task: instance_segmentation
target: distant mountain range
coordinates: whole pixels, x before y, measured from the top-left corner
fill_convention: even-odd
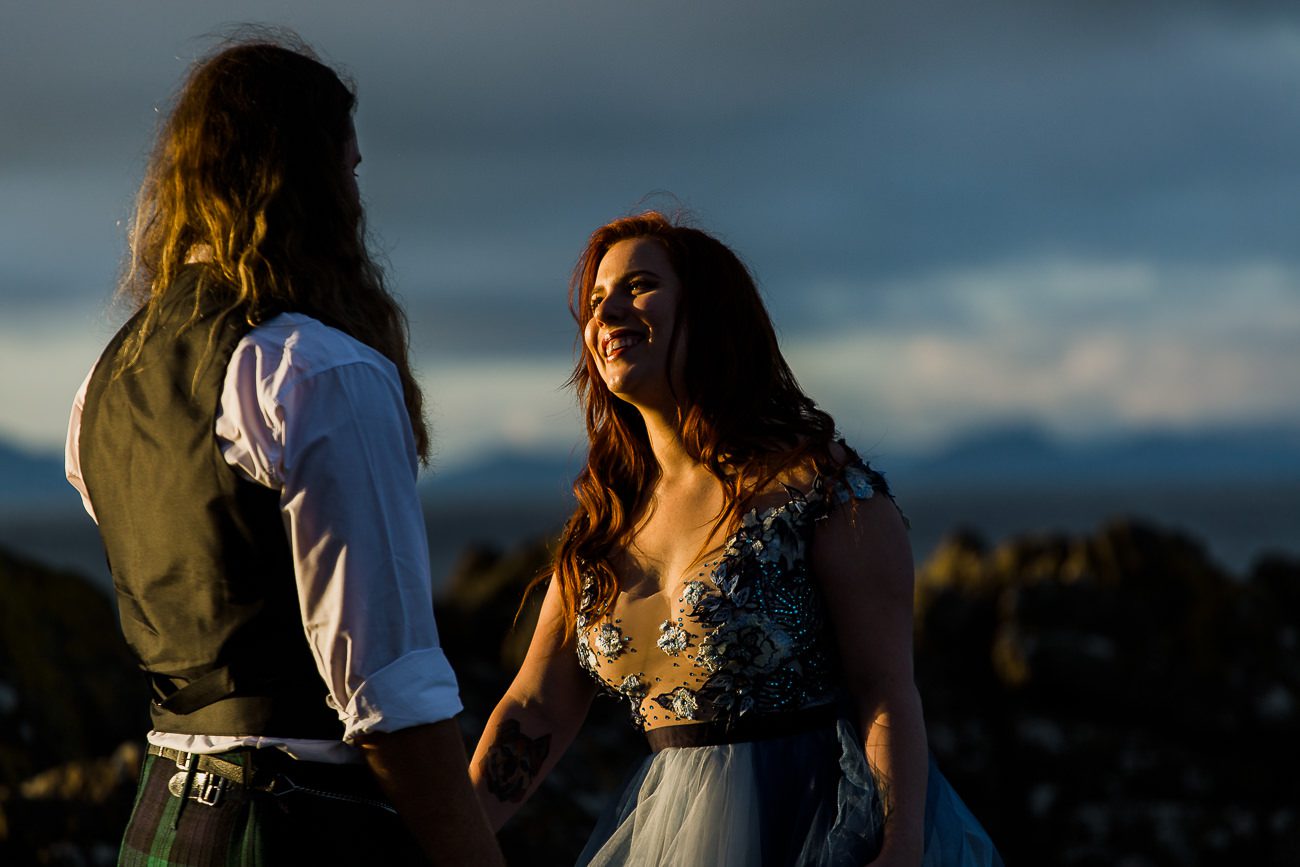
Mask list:
[[[559,451],[530,451],[505,449],[445,470],[436,466],[422,479],[421,488],[426,498],[437,500],[465,497],[475,500],[495,499],[504,496],[524,496],[539,500],[563,500],[571,496],[571,484],[585,462],[585,450]]]
[[[63,458],[60,454],[31,452],[0,440],[0,504],[42,505],[61,500],[76,503],[76,495],[65,480]]]
[[[910,488],[961,488],[995,484],[1021,487],[1065,485],[1095,487],[1113,484],[1244,484],[1300,482],[1300,427],[1259,426],[1183,432],[1142,432],[1068,443],[1032,425],[1016,425],[965,435],[934,451],[910,453],[858,444],[867,458],[887,472],[894,485]],[[423,495],[434,501],[456,498],[483,500],[509,495],[543,501],[564,499],[583,461],[581,450],[564,451],[501,450],[465,464],[436,470],[422,481]],[[34,453],[0,441],[0,506],[33,506],[54,503],[77,503],[64,478],[62,457],[52,453]]]
[[[1263,426],[1197,431],[1140,432],[1076,442],[1065,442],[1033,426],[1014,426],[967,435],[932,453],[895,456],[882,455],[882,466],[893,476],[924,487],[1000,484],[1023,486],[1058,483],[1096,487],[1113,483],[1159,484],[1203,482],[1208,485],[1300,482],[1300,428]]]
[[[1164,485],[1173,484],[1240,485],[1300,482],[1300,428],[1262,426],[1192,432],[1142,432],[1068,443],[1035,426],[1015,425],[968,434],[932,451],[920,452],[866,448],[869,444],[857,443],[864,457],[887,473],[893,483],[910,489],[965,488],[994,485],[1022,487],[1066,485],[1093,488],[1122,484]],[[582,466],[582,452],[551,453],[502,450],[472,462],[431,475],[422,485],[429,498],[482,497],[526,493],[539,497],[567,496],[570,483]]]

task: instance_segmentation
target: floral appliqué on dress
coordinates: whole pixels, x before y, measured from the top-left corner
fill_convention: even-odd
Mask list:
[[[682,720],[736,721],[744,715],[786,712],[833,701],[838,666],[824,604],[810,573],[809,552],[814,525],[841,503],[889,493],[884,477],[862,462],[849,463],[835,479],[817,478],[807,493],[788,487],[786,502],[746,514],[705,580],[687,581],[678,598],[685,615],[661,624],[655,647],[669,657],[689,660],[703,671],[703,684],[693,689],[683,682],[654,684],[661,690],[650,701]],[[650,691],[643,672],[625,676],[620,683],[607,681],[601,676],[599,655],[611,659],[628,649],[632,639],[607,620],[593,626],[585,608],[579,613],[578,660],[608,692],[629,700],[635,722],[645,725],[641,707]]]
[[[662,623],[659,630],[660,634],[656,646],[667,655],[675,657],[688,648],[691,644],[691,634],[678,624],[669,620]]]
[[[622,630],[619,626],[609,623],[603,623],[595,630],[592,640],[595,650],[611,660],[620,656],[631,639],[623,634]]]

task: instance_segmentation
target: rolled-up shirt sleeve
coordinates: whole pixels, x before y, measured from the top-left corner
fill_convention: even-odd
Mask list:
[[[383,356],[358,350],[355,357],[321,365],[292,341],[280,357],[260,355],[255,346],[233,359],[217,433],[227,441],[226,459],[255,481],[280,489],[282,512],[293,554],[303,626],[331,704],[345,724],[344,740],[448,719],[462,710],[455,676],[439,645],[433,613],[427,537],[416,486],[418,468],[413,438],[396,369]]]
[[[69,427],[65,443],[65,478],[77,491],[81,498],[84,509],[92,519],[96,518],[81,471],[80,460],[80,427],[88,385],[94,370],[92,366],[76,393],[70,413]]]

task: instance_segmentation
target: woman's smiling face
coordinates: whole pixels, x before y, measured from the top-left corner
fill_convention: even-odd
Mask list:
[[[584,329],[584,343],[611,393],[640,408],[668,409],[675,407],[682,390],[685,356],[685,329],[675,323],[682,286],[661,243],[651,238],[631,238],[612,244],[601,259],[587,300],[590,316]]]

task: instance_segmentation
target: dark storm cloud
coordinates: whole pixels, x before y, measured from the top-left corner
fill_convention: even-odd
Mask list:
[[[1235,325],[1215,345],[1253,371],[1258,347],[1293,338],[1300,221],[1300,7],[1286,2],[1039,2],[1035,0],[794,4],[772,0],[712,2],[386,2],[361,9],[352,2],[102,3],[80,0],[10,6],[0,28],[0,282],[10,328],[71,305],[102,306],[120,261],[126,216],[157,119],[185,68],[228,22],[251,19],[289,24],[358,81],[362,184],[374,232],[412,317],[415,346],[423,358],[566,363],[573,338],[563,293],[574,259],[593,226],[648,201],[671,209],[681,204],[737,248],[757,272],[784,338],[808,346],[830,332],[965,335],[930,387],[940,404],[948,370],[962,370],[968,350],[1032,333],[1042,346],[1067,345],[1100,328],[1133,342],[1149,331],[1165,334],[1171,357],[1194,357],[1172,330],[1171,309],[1190,318],[1184,332],[1203,342],[1237,299],[1270,306]],[[1030,352],[990,367],[989,383],[1044,361]],[[853,340],[847,338],[834,370],[852,364]],[[1078,377],[1094,369],[1083,345]],[[903,369],[898,393],[917,388]],[[87,336],[88,364],[100,337]]]
[[[870,280],[1044,253],[1156,261],[1294,259],[1299,183],[1300,114],[1291,93],[1299,72],[1295,16],[1280,6],[1247,8],[1004,3],[858,7],[821,16],[760,4],[740,18],[637,20],[612,33],[600,15],[576,28],[544,15],[517,25],[537,35],[506,54],[492,53],[487,75],[458,80],[450,64],[373,97],[373,148],[405,166],[401,176],[426,179],[382,200],[385,208],[413,222],[433,210],[428,232],[463,235],[480,260],[511,239],[545,237],[550,254],[518,256],[522,280],[534,266],[566,267],[588,229],[660,188],[674,191],[746,253],[773,292],[786,325],[798,328],[806,311],[793,297],[824,280]],[[425,91],[439,112],[411,112]]]
[[[632,207],[650,190],[671,189],[718,224],[769,277],[783,283],[827,274],[884,273],[1003,258],[1025,249],[1065,249],[1098,255],[1182,257],[1291,256],[1299,184],[1300,114],[1291,95],[1300,73],[1295,12],[1283,4],[1021,3],[826,4],[808,7],[772,2],[693,4],[386,4],[358,18],[351,3],[267,4],[242,11],[291,23],[356,75],[360,88],[362,133],[372,205],[384,227],[410,225],[504,243],[547,235],[571,257],[592,224]],[[127,4],[125,15],[81,3],[79,17],[58,3],[29,7],[0,59],[7,108],[23,120],[1,146],[6,167],[51,169],[59,156],[137,168],[153,124],[152,107],[164,102],[186,62],[207,44],[197,35],[219,29],[223,19],[195,9],[160,16],[158,3]],[[384,233],[405,249],[410,239],[398,228]]]
[[[527,294],[491,290],[471,291],[462,287],[456,292],[432,299],[428,293],[412,294],[405,305],[413,332],[417,337],[416,346],[421,355],[434,362],[441,358],[472,356],[555,358],[572,344],[577,330],[561,299],[542,293]]]

